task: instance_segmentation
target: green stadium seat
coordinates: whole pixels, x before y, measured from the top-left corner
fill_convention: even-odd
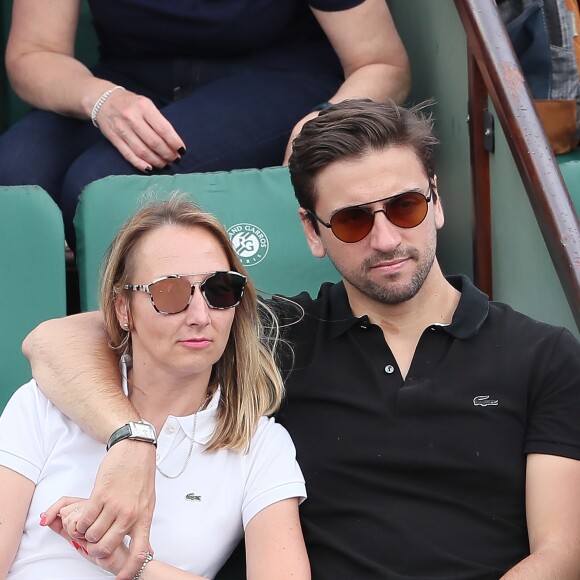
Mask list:
[[[0,286],[0,303],[2,305],[0,319],[0,412],[16,388],[31,378],[29,363],[21,352],[21,344],[26,335],[43,320],[66,315],[64,229],[60,211],[48,194],[37,186],[0,187],[0,271],[2,279]]]
[[[102,259],[116,231],[136,209],[151,199],[167,199],[174,191],[184,192],[204,209],[216,215],[225,226],[239,255],[259,290],[268,293],[296,294],[305,289],[315,295],[322,281],[339,279],[338,274],[328,259],[321,260],[313,258],[307,245],[297,213],[298,206],[286,167],[276,167],[262,170],[253,169],[224,172],[189,174],[170,176],[113,176],[104,178],[87,186],[81,195],[75,219],[81,310],[95,309],[98,303],[97,290]]]

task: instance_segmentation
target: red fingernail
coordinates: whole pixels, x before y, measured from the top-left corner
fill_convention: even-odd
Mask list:
[[[86,555],[88,555],[88,552],[82,545],[81,548]]]
[[[45,526],[46,525],[47,515],[43,513],[40,517],[40,524],[41,526]]]
[[[73,546],[74,546],[77,551],[82,548],[81,547],[80,544],[79,545],[76,541],[72,540],[72,542],[71,542]]]

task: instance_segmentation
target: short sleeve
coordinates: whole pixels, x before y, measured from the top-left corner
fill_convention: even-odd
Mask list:
[[[365,0],[309,0],[309,5],[313,8],[320,10],[320,11],[331,12],[346,10],[362,4]]]
[[[294,445],[287,431],[273,419],[263,417],[259,423],[245,459],[246,480],[242,510],[243,527],[245,529],[250,520],[260,511],[266,507],[284,499],[296,497],[302,502],[306,497],[306,490],[303,476],[296,460],[296,454]]]
[[[7,467],[29,479],[36,484],[45,462],[45,457],[43,427],[49,403],[37,387],[36,382],[33,380],[18,389],[13,395],[7,404],[0,418],[0,465]]]
[[[525,446],[525,453],[541,453],[562,456],[580,460],[580,343],[567,329],[560,329],[557,335],[552,334],[541,346],[535,357],[533,384],[529,404],[527,436]]]

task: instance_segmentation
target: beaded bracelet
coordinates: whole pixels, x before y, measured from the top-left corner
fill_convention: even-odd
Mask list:
[[[133,580],[139,580],[146,566],[149,562],[153,560],[153,555],[151,552],[147,552],[146,556],[142,565],[138,571],[133,578]]]
[[[91,115],[91,120],[94,126],[98,128],[98,125],[96,121],[97,116],[100,110],[108,98],[118,89],[125,90],[123,86],[118,85],[113,88],[108,90],[102,94],[95,104],[92,110]]]

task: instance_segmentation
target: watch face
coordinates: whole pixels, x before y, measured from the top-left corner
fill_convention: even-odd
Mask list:
[[[155,438],[154,434],[153,434],[151,426],[141,423],[133,423],[133,436],[138,437],[154,440]]]

